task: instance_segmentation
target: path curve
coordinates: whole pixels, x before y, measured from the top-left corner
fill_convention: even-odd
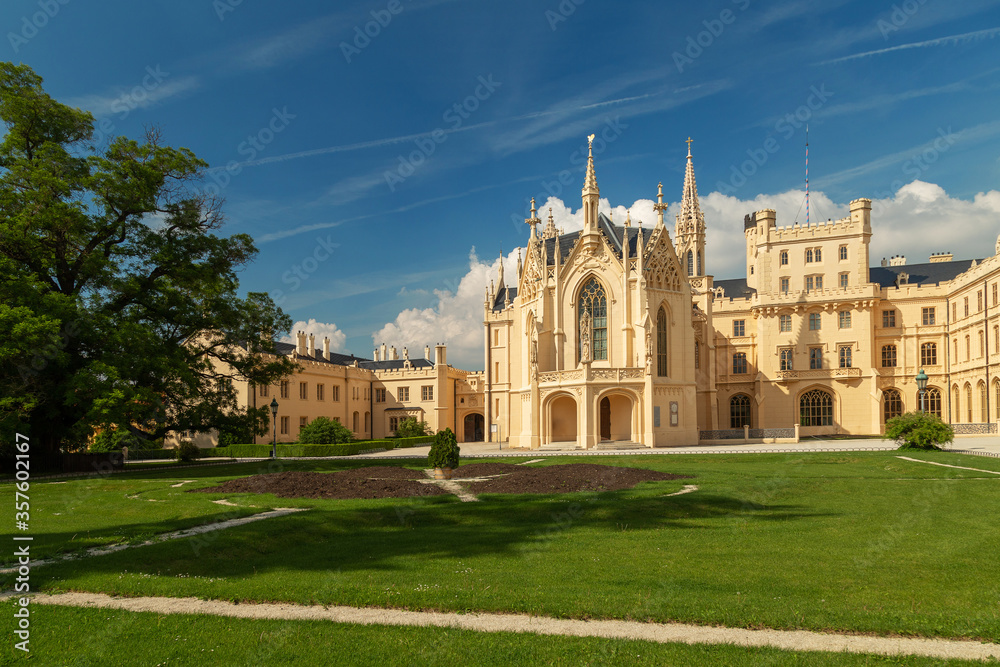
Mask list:
[[[767,630],[700,626],[676,623],[644,623],[632,621],[559,619],[519,614],[420,612],[395,609],[309,606],[290,604],[235,604],[227,601],[157,597],[117,598],[102,594],[84,593],[33,594],[32,603],[77,607],[102,608],[166,614],[200,614],[253,619],[314,620],[371,625],[446,627],[486,632],[511,632],[624,639],[695,644],[731,644],[749,647],[769,647],[797,651],[843,652],[886,655],[906,655],[973,660],[1000,659],[1000,645],[962,640],[885,637],[820,633],[811,631]]]

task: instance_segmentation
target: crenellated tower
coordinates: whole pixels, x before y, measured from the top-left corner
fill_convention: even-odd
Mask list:
[[[691,149],[692,140],[689,137],[686,169],[681,206],[681,212],[677,215],[674,240],[676,253],[688,277],[705,276],[706,272],[704,263],[705,253],[705,226],[704,215],[700,209],[694,171]]]

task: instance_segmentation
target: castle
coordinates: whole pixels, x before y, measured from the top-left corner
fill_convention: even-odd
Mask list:
[[[588,155],[582,195],[583,229],[567,234],[556,229],[551,214],[544,226],[532,201],[529,238],[513,284],[505,284],[503,266],[484,298],[485,371],[472,373],[448,365],[444,345],[416,360],[383,345],[368,360],[330,352],[328,339],[320,352],[313,337],[299,331],[295,345],[278,343],[279,352],[296,358],[303,370],[274,387],[238,386],[241,405],[256,407],[277,396],[283,405],[277,439],[293,442],[300,428],[319,415],[339,419],[360,439],[390,437],[403,417],[414,416],[436,431],[450,426],[461,442],[486,439],[524,448],[664,447],[733,438],[776,440],[837,434],[880,434],[891,417],[922,408],[953,424],[957,433],[996,432],[1000,411],[1000,239],[992,257],[957,261],[948,253],[933,253],[926,263],[907,265],[903,256],[871,266],[869,245],[872,233],[871,200],[856,199],[843,220],[779,227],[774,209],[745,216],[746,276],[716,281],[705,264],[705,219],[699,204],[690,139],[680,208],[672,240],[664,220],[663,187],[658,188],[655,225],[646,228],[629,217],[619,226],[597,210],[600,196],[592,151]],[[930,378],[920,393],[916,379],[921,369]]]

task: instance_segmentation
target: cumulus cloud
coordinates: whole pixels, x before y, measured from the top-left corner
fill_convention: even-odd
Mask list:
[[[882,257],[903,254],[910,264],[927,262],[931,252],[951,251],[957,259],[982,258],[993,254],[994,243],[1000,231],[1000,191],[979,192],[971,201],[953,197],[938,185],[916,180],[904,186],[891,196],[873,200],[870,262],[876,266]],[[499,260],[481,261],[472,249],[468,271],[455,285],[434,292],[439,302],[430,308],[405,310],[373,335],[373,342],[416,349],[439,342],[449,344],[449,363],[470,370],[483,368],[483,303],[485,287],[498,278]],[[706,221],[706,271],[718,279],[737,278],[746,276],[745,257],[744,215],[763,209],[775,209],[779,226],[805,223],[804,190],[793,190],[776,194],[760,194],[747,200],[713,191],[699,198]],[[539,207],[539,217],[546,222],[551,208],[554,224],[568,233],[583,228],[583,209],[574,210],[559,198],[551,197]],[[634,226],[641,220],[644,227],[651,227],[657,221],[651,200],[638,200],[630,206],[618,205],[612,207],[607,199],[601,199],[600,210],[621,224],[630,209]],[[810,192],[811,222],[849,216],[849,202],[835,202],[822,192]],[[517,248],[504,258],[505,279],[514,284]],[[675,219],[681,204],[674,201],[665,212],[665,223],[673,239]]]
[[[307,321],[301,320],[297,321],[292,325],[291,334],[282,338],[283,342],[296,344],[295,333],[302,330],[307,334],[313,333],[316,338],[316,348],[321,350],[323,338],[330,337],[330,349],[334,352],[344,352],[346,345],[346,334],[333,323],[318,322],[315,318]]]

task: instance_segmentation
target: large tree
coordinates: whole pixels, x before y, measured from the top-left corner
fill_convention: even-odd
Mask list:
[[[274,354],[274,336],[289,330],[291,320],[263,293],[239,298],[237,271],[254,259],[256,249],[249,235],[217,235],[223,221],[220,201],[197,189],[207,165],[187,149],[162,146],[158,132],[149,129],[141,142],[119,136],[103,147],[92,146],[94,120],[90,113],[58,103],[43,91],[41,78],[26,66],[0,62],[0,119],[7,128],[0,147],[0,436],[9,444],[15,429],[26,429],[36,450],[51,452],[80,445],[97,428],[119,427],[154,439],[170,429],[255,428],[267,417],[263,409],[253,412],[237,406],[234,380],[268,385],[293,370],[292,361]]]

